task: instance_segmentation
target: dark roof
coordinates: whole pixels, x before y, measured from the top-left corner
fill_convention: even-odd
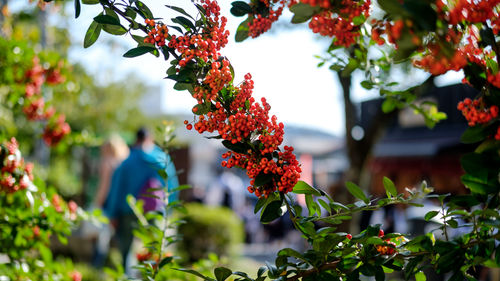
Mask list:
[[[425,126],[409,127],[404,127],[400,125],[396,117],[386,129],[384,136],[375,145],[373,153],[374,157],[402,157],[425,156],[433,156],[444,153],[452,153],[459,151],[467,150],[469,146],[461,144],[460,137],[467,127],[465,119],[457,108],[458,102],[468,97],[473,98],[477,95],[477,91],[471,87],[464,84],[457,84],[443,87],[436,87],[429,91],[424,97],[433,97],[437,102],[439,111],[443,112],[447,114],[447,119],[439,122],[432,130]],[[374,100],[361,104],[362,113],[361,118],[362,122],[365,126],[369,124],[376,109],[374,106],[381,106],[381,100]]]

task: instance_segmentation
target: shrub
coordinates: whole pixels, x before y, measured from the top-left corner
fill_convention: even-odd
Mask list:
[[[197,203],[186,204],[187,213],[182,218],[186,223],[182,224],[178,230],[183,239],[177,245],[179,253],[185,261],[191,263],[204,258],[207,258],[209,253],[216,253],[219,257],[236,255],[238,245],[243,242],[244,235],[242,222],[232,210],[222,207],[210,207]]]

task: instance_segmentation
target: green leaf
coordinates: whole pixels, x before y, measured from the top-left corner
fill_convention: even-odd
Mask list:
[[[247,14],[252,12],[252,8],[246,2],[242,1],[236,1],[231,3],[232,7],[230,10],[231,14],[237,17],[243,16]]]
[[[265,224],[270,222],[280,217],[283,213],[281,207],[282,207],[282,203],[279,199],[278,201],[274,201],[270,202],[267,206],[265,206],[261,214],[260,221]]]
[[[489,130],[484,126],[473,126],[475,127],[470,127],[466,129],[466,131],[462,134],[461,139],[462,143],[469,144],[476,143],[481,141],[485,139],[489,134]]]
[[[134,1],[136,7],[137,7],[140,12],[141,16],[145,19],[153,19],[154,17],[151,11],[143,2],[139,1]]]
[[[192,18],[190,19],[195,19],[190,15],[183,9],[179,7],[169,5],[165,5],[165,6],[178,12],[186,16]]]
[[[386,98],[382,104],[382,111],[385,113],[389,113],[393,111],[396,107],[396,101],[392,98]]]
[[[250,17],[250,16],[238,26],[235,36],[235,41],[237,42],[241,42],[248,38],[249,36],[248,31],[249,33],[249,25],[248,25],[253,19],[253,17]]]
[[[298,3],[289,8],[291,9],[290,10],[294,15],[291,22],[295,24],[302,23],[308,21],[312,16],[320,11],[320,7],[318,6],[313,6],[303,3]]]
[[[374,83],[368,80],[365,80],[361,82],[361,86],[366,89],[369,90],[373,89],[373,87]]]
[[[145,46],[141,46],[131,49],[124,54],[123,57],[127,57],[131,58],[132,57],[136,57],[147,53],[152,51],[156,49],[155,47]]]
[[[439,211],[429,211],[429,213],[428,211],[424,217],[425,221],[428,221],[434,217],[439,214]]]
[[[266,174],[262,171],[256,176],[255,180],[254,185],[258,187],[261,186],[262,186],[272,181],[274,174],[270,173]]]
[[[81,7],[80,0],[74,0],[75,14],[75,18],[78,18],[80,14],[81,10]]]
[[[95,17],[94,16],[94,21],[95,21],[101,24],[119,25],[120,25],[120,20],[112,16],[108,15],[99,15]]]
[[[298,181],[296,185],[295,185],[293,189],[293,193],[298,194],[311,194],[317,196],[321,196],[322,194],[315,188],[311,186],[307,183],[303,181]]]
[[[426,281],[426,276],[423,271],[420,271],[416,273],[415,276],[415,280],[418,281]]]
[[[225,147],[235,152],[243,154],[247,154],[250,148],[247,144],[243,143],[237,143],[233,144],[232,142],[228,140],[225,140],[221,142]]]
[[[173,257],[171,256],[169,256],[164,258],[160,261],[159,266],[160,269],[164,266],[170,263],[173,259]]]
[[[231,274],[232,276],[232,272],[230,269],[223,267],[217,267],[216,269],[215,267],[214,273],[217,281],[223,281],[227,279]]]
[[[100,34],[102,27],[103,26],[95,21],[93,21],[89,27],[86,33],[84,40],[84,48],[87,48],[94,44],[98,38]]]
[[[495,185],[483,179],[481,179],[469,174],[464,174],[461,178],[462,183],[474,193],[482,194],[484,195],[493,193],[498,192],[498,186]]]
[[[103,30],[113,35],[122,35],[128,32],[127,31],[121,24],[116,25],[110,24],[103,24]],[[119,18],[117,14],[111,9],[109,8],[105,8],[106,15],[110,16],[116,19],[118,22],[119,24]]]
[[[398,194],[397,191],[396,187],[392,181],[388,178],[384,176],[383,180],[383,184],[387,194],[387,197],[390,198],[392,194],[392,196],[397,197]]]
[[[202,103],[204,104],[199,104],[195,105],[193,109],[196,108],[196,111],[193,110],[193,113],[197,115],[203,115],[208,113],[209,111],[210,113],[211,105],[210,103]]]
[[[180,16],[177,17],[172,19],[172,22],[180,24],[182,26],[188,30],[188,29],[195,30],[195,27],[193,23],[188,19],[184,17]]]
[[[172,269],[188,273],[199,277],[203,279],[203,280],[210,281],[214,280],[216,279],[210,278],[204,275],[197,271],[190,269],[178,268],[174,268]]]
[[[346,182],[346,186],[349,192],[355,197],[363,201],[368,204],[369,202],[369,200],[359,186],[352,182],[347,181],[349,182]]]
[[[100,0],[82,0],[82,3],[88,5],[93,5],[101,3],[98,1]]]

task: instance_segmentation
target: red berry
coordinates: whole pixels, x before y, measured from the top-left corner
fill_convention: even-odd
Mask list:
[[[383,237],[384,235],[384,231],[381,229],[380,228],[378,235],[378,237]]]

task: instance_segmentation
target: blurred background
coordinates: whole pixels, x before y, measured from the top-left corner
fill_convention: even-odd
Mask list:
[[[24,120],[5,120],[20,138],[23,154],[36,163],[36,174],[60,192],[65,198],[74,200],[86,209],[96,208],[99,186],[104,184],[102,165],[111,146],[113,156],[120,161],[120,146],[125,149],[134,143],[135,131],[141,126],[147,126],[160,142],[164,135],[166,126],[175,128],[175,139],[169,152],[175,164],[180,184],[186,184],[192,187],[181,192],[180,199],[188,204],[187,223],[178,230],[185,237],[176,250],[186,263],[195,263],[202,259],[232,263],[234,270],[254,271],[284,247],[303,250],[307,247],[286,215],[264,226],[253,211],[257,198],[246,191],[249,181],[243,171],[236,169],[227,170],[220,165],[225,149],[220,142],[208,139],[184,128],[183,120],[192,120],[191,108],[194,102],[187,92],[178,92],[172,89],[172,83],[163,79],[168,63],[149,55],[131,59],[122,58],[122,54],[135,45],[130,39],[102,34],[95,45],[86,50],[81,46],[96,6],[83,6],[82,15],[75,21],[72,2],[49,5],[42,11],[35,4],[20,0],[0,0],[2,16],[0,22],[2,35],[29,40],[35,48],[57,50],[72,66],[63,90],[56,93],[45,93],[45,97],[66,115],[73,132],[71,141],[50,150],[37,140],[38,130]],[[460,83],[461,73],[452,73],[434,78],[411,68],[391,74],[393,79],[401,81],[403,87],[409,87],[425,82],[421,101],[435,101],[448,118],[430,129],[426,126],[424,118],[410,110],[397,110],[381,118],[381,102],[376,91],[369,91],[359,86],[364,74],[355,72],[346,79],[326,67],[318,67],[321,55],[328,46],[330,41],[315,36],[304,26],[294,26],[288,23],[291,15],[286,15],[270,32],[255,40],[237,43],[231,38],[225,53],[235,68],[237,82],[249,71],[254,78],[256,99],[265,96],[280,121],[285,123],[285,145],[292,145],[302,167],[302,180],[331,194],[339,202],[353,202],[343,185],[346,180],[356,181],[371,195],[384,196],[382,177],[387,176],[395,182],[399,192],[419,186],[424,179],[438,193],[462,194],[466,191],[459,179],[462,172],[459,160],[461,155],[470,151],[471,147],[461,144],[460,136],[468,125],[455,106],[460,101],[477,93]],[[423,202],[424,208],[393,207],[360,216],[344,227],[346,231],[355,233],[369,224],[380,223],[387,233],[398,232],[416,235],[432,230],[438,224],[423,221],[423,214],[436,207],[433,202]],[[53,253],[71,257],[92,273],[95,269],[91,265],[98,238],[94,226],[85,224],[74,232],[68,245],[53,243]],[[241,20],[229,15],[230,1],[223,1],[222,10],[229,19],[229,30],[234,31]],[[153,0],[151,6],[157,15],[173,16],[172,12]],[[105,265],[110,264],[116,252],[112,246]],[[173,5],[189,8],[187,1],[171,1]],[[120,139],[121,144],[112,143],[113,139]]]

